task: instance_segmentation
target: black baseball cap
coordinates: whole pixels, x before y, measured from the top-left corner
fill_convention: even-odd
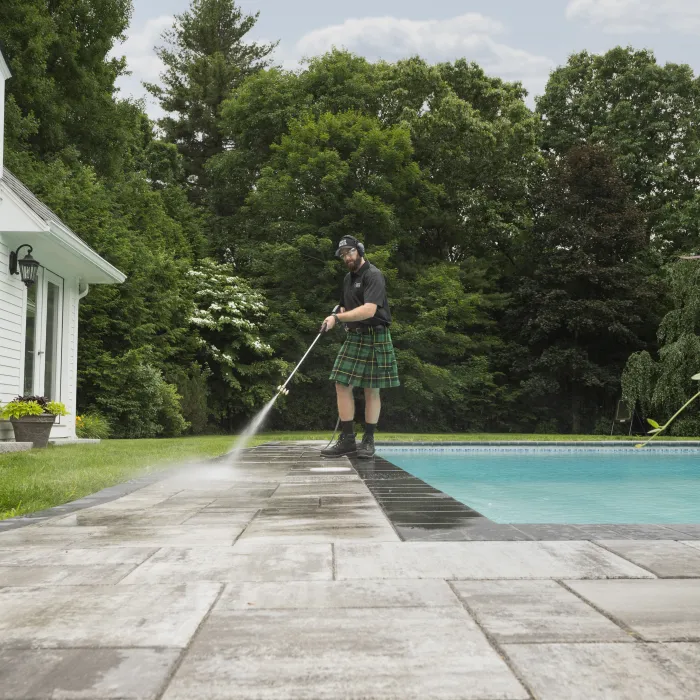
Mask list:
[[[335,256],[339,257],[342,249],[347,248],[358,248],[359,241],[353,236],[348,235],[345,236],[339,241]]]

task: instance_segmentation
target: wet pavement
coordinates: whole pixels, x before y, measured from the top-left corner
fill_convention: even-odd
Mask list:
[[[384,461],[321,460],[317,443],[285,443],[252,448],[236,466],[222,460],[139,479],[35,516],[0,523],[0,700],[253,699],[433,699],[700,698],[700,530],[684,526],[603,526],[499,525]]]

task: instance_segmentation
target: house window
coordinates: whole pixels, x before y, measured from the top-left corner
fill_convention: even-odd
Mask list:
[[[52,281],[47,281],[46,290],[46,313],[45,348],[44,395],[54,402],[60,400],[58,379],[60,375],[59,360],[60,354],[58,341],[60,333],[61,315],[61,288]]]
[[[24,372],[23,395],[34,395],[35,379],[35,360],[37,349],[37,308],[38,284],[35,284],[28,288],[27,295],[25,333],[24,368]]]
[[[42,269],[36,283],[27,290],[27,298],[25,332],[23,390],[24,395],[42,395],[54,401],[61,401],[61,358],[63,307],[63,279],[46,269]]]

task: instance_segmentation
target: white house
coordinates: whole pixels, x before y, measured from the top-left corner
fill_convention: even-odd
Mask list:
[[[78,311],[80,301],[89,291],[89,285],[122,283],[126,278],[124,274],[103,259],[30,192],[3,164],[5,81],[12,76],[0,52],[0,406],[20,395],[43,395],[65,404],[71,415],[56,420],[50,439],[75,439],[75,422],[77,379]],[[38,263],[35,283],[28,285],[21,280],[20,265],[13,265],[15,256],[21,264],[28,254]],[[11,423],[0,420],[0,441],[14,439]]]

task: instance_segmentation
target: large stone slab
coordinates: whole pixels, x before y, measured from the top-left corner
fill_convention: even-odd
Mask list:
[[[635,641],[630,635],[554,581],[454,581],[452,587],[486,631],[501,643],[544,642]]]
[[[0,565],[13,566],[37,566],[88,567],[104,565],[126,564],[135,565],[140,564],[157,550],[139,547],[135,548],[108,548],[102,549],[78,548],[74,549],[52,548],[32,548],[16,547],[12,548],[0,549]]]
[[[151,700],[157,697],[181,652],[179,649],[40,649],[0,650],[0,700],[119,700]]]
[[[288,474],[283,482],[287,485],[300,484],[307,484],[311,485],[318,484],[343,483],[362,483],[361,479],[357,474],[351,473],[340,473],[336,474]]]
[[[327,496],[371,496],[371,495],[365,484],[360,481],[349,481],[328,483],[321,481],[308,484],[293,484],[285,483],[281,484],[275,493],[275,497],[316,496],[324,497]]]
[[[450,607],[461,608],[461,604],[446,582],[435,580],[412,581],[393,580],[389,581],[288,581],[280,583],[252,583],[228,584],[217,604],[217,610],[362,608],[413,607]]]
[[[214,610],[200,630],[164,696],[164,700],[303,699],[320,700],[352,697],[365,700],[413,700],[487,698],[528,698],[527,693],[465,612],[454,608],[402,608],[295,610]]]
[[[122,527],[116,526],[96,526],[74,527],[31,526],[8,532],[0,533],[0,548],[23,546],[32,547],[58,546],[68,548],[85,548],[110,546],[127,547],[160,547],[177,545],[184,546],[197,546],[230,545],[243,529],[244,525],[216,526],[197,526],[184,524],[179,526]]]
[[[215,494],[215,497],[225,497],[234,495],[242,490],[253,489],[266,489],[274,491],[277,487],[277,485],[271,485],[270,482],[261,481],[256,483],[247,481],[243,483],[234,482],[228,489]]]
[[[335,548],[338,579],[407,578],[479,579],[615,578],[624,577],[654,578],[652,574],[589,542],[529,542],[439,542],[373,543],[363,544],[338,542]]]
[[[86,542],[86,546],[117,546],[121,547],[140,546],[160,547],[175,546],[181,546],[192,547],[197,546],[230,545],[242,531],[246,523],[232,523],[228,525],[222,525],[210,526],[185,523],[179,526],[126,527],[122,528],[115,527],[95,534]]]
[[[341,495],[325,495],[320,497],[320,503],[322,508],[337,507],[357,507],[370,506],[379,508],[375,498],[367,491],[364,493]]]
[[[136,567],[132,565],[101,565],[89,567],[30,566],[0,566],[0,587],[5,586],[74,585],[85,585],[116,584],[126,576]]]
[[[691,538],[695,538],[696,540],[700,540],[700,523],[693,523],[695,524],[679,525],[668,525],[667,527],[679,533],[678,539],[682,539],[683,540]]]
[[[401,538],[406,541],[521,541],[528,541],[532,538],[510,525],[485,525],[477,524],[475,520],[486,520],[483,518],[464,519],[461,524],[450,524],[446,521],[441,524],[403,525],[394,522],[394,527]]]
[[[584,598],[615,617],[650,641],[693,640],[700,640],[700,583],[696,580],[656,580],[646,581],[569,581],[565,583]]]
[[[76,513],[63,519],[56,525],[78,527],[101,525],[123,528],[141,527],[177,526],[182,524],[198,512],[198,507],[191,507],[186,509],[180,508],[165,508],[146,510],[118,511],[120,512],[91,509]]]
[[[379,509],[368,510],[359,508],[351,509],[332,509],[328,510],[316,509],[309,510],[301,517],[288,514],[284,510],[270,513],[265,510],[261,511],[253,525],[259,527],[278,528],[282,527],[297,528],[309,528],[367,526],[389,526],[388,520]]]
[[[119,582],[137,566],[154,553],[156,549],[142,548],[66,549],[56,549],[39,547],[0,549],[0,586],[69,585],[114,584]]]
[[[282,542],[292,544],[299,544],[343,542],[351,541],[356,542],[399,542],[400,538],[388,523],[368,524],[345,522],[338,522],[301,524],[297,523],[288,525],[280,524],[273,525],[260,523],[256,520],[245,531],[237,542],[249,541],[256,542],[260,545],[270,545]]]
[[[195,526],[245,526],[253,519],[259,510],[243,509],[236,510],[224,509],[219,509],[213,510],[203,509],[190,517],[184,522],[188,525]]]
[[[700,697],[700,646],[691,644],[646,645],[642,644],[609,644],[559,644],[505,645],[504,649],[525,682],[533,689],[535,697],[541,700],[589,700],[594,697],[609,700],[638,700],[643,697],[658,700],[682,700]]]
[[[0,532],[0,548],[31,547],[52,548],[61,547],[72,548],[85,547],[91,535],[107,530],[107,526],[99,526],[80,528],[45,525],[31,525],[19,529],[6,532]]]
[[[332,554],[330,544],[313,544],[315,545],[291,546],[284,545],[256,546],[251,549],[230,547],[164,548],[122,580],[123,585],[138,583],[142,584],[179,583],[198,581],[240,582],[245,581],[289,581],[330,580],[332,576]]]
[[[663,578],[700,578],[700,550],[687,546],[681,542],[669,541],[607,540],[599,542],[601,545],[638,565],[648,569],[656,575]]]
[[[304,506],[312,508],[317,508],[320,504],[320,497],[312,495],[296,495],[298,496],[284,497],[274,496],[267,501],[266,507],[282,509],[283,508],[298,508]]]
[[[0,588],[0,648],[30,647],[34,648],[75,647],[185,647],[220,591],[220,585],[212,583],[197,583],[188,585],[100,586],[77,586],[13,588]]]

